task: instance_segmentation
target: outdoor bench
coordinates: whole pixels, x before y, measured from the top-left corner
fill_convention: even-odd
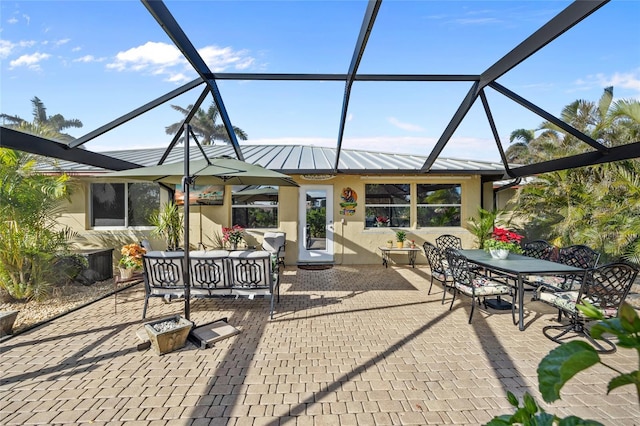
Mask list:
[[[252,299],[256,296],[270,297],[270,317],[273,318],[274,300],[273,296],[275,291],[279,300],[279,270],[276,263],[277,259],[270,252],[249,250],[239,251],[215,250],[211,251],[190,251],[189,256],[189,296],[196,298],[229,297],[244,297]],[[149,297],[180,298],[185,296],[184,274],[185,270],[184,251],[151,251],[143,255],[143,276],[145,288],[145,298],[142,319],[146,317]]]

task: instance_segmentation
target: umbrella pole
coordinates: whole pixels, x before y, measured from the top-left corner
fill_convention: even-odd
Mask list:
[[[183,187],[184,199],[184,258],[183,279],[185,287],[184,294],[185,298],[184,303],[184,312],[186,320],[190,320],[190,270],[189,249],[190,245],[189,238],[189,215],[190,193],[190,185],[192,180],[189,169],[189,137],[190,125],[185,123],[184,128],[185,139],[184,144],[184,174],[182,182]]]

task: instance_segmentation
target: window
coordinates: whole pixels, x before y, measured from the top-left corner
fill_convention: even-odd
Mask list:
[[[419,227],[430,227],[461,226],[461,186],[458,184],[417,184],[417,223]]]
[[[278,187],[250,186],[233,186],[232,193],[232,224],[241,226],[244,228],[278,228]]]
[[[91,183],[91,227],[120,227],[151,226],[148,219],[152,212],[159,209],[160,201],[159,185],[153,183]]]
[[[410,227],[410,184],[365,184],[365,201],[366,227],[382,226],[401,227]],[[377,218],[382,218],[387,221],[377,221]]]

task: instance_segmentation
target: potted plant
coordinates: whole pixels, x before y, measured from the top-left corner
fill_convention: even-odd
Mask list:
[[[484,249],[490,253],[493,258],[500,259],[507,259],[509,252],[518,253],[522,253],[522,249],[520,243],[524,237],[521,235],[503,228],[496,228],[493,229],[492,237],[484,242]]]
[[[391,240],[387,240],[387,246],[388,248],[392,248],[393,246],[393,240],[389,239]]]
[[[404,243],[406,239],[406,232],[402,230],[398,230],[400,231],[396,231],[396,236],[397,248],[402,248],[404,247]]]
[[[243,241],[244,228],[238,225],[234,225],[230,228],[224,227],[222,228],[223,238],[223,242],[230,244],[232,250],[237,249],[239,244]]]
[[[118,264],[120,271],[120,275],[122,279],[126,279],[130,278],[135,270],[142,267],[142,256],[147,251],[138,244],[134,243],[125,245],[121,249],[121,257]]]
[[[167,250],[179,250],[182,237],[184,230],[183,215],[180,213],[178,205],[171,201],[163,206],[159,211],[153,213],[149,218],[152,225],[156,227],[152,232],[152,234],[164,238],[167,243]]]
[[[410,248],[416,248],[416,245],[415,240],[410,240]]]

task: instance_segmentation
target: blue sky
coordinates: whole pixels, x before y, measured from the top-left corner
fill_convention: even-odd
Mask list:
[[[48,113],[82,120],[84,127],[68,131],[76,138],[198,77],[143,5],[137,1],[1,1],[0,6],[0,112],[32,119],[31,99],[37,95],[46,105]],[[364,1],[168,1],[164,2],[213,72],[345,73],[348,69],[366,6]],[[568,5],[568,1],[470,1],[385,1],[382,5],[358,72],[363,73],[479,74]],[[558,117],[563,106],[577,99],[597,101],[605,87],[613,85],[615,98],[640,99],[640,32],[637,27],[640,0],[614,0],[498,80],[503,85]],[[428,155],[469,88],[471,83],[356,82],[353,87],[343,148]],[[331,82],[218,81],[219,87],[232,123],[248,133],[248,143],[291,143],[324,146],[336,146],[345,83]],[[184,106],[194,103],[202,90],[201,86],[87,144],[87,148],[96,151],[168,145],[171,138],[163,128],[183,118],[169,104]],[[442,155],[458,158],[494,160],[500,159],[481,105],[476,103],[454,135]],[[512,129],[534,128],[543,120],[490,89],[486,93],[505,148]]]

